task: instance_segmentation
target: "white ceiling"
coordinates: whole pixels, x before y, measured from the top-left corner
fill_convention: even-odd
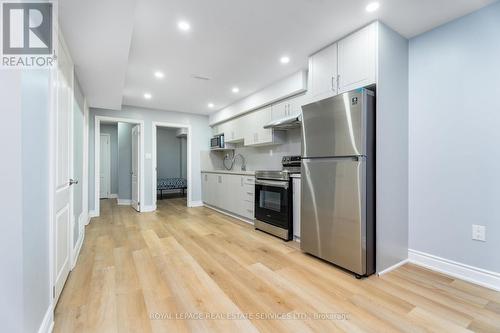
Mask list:
[[[354,30],[378,18],[403,35],[409,38],[487,5],[496,0],[379,0],[381,7],[375,14],[364,11],[369,0],[126,0],[59,0],[59,16],[63,32],[75,63],[78,78],[91,106],[120,110],[122,104],[175,111],[208,114],[224,107],[302,68],[306,68],[308,55]],[[187,20],[191,25],[190,32],[182,32],[177,29],[178,20]],[[279,64],[281,55],[289,55],[292,61],[286,65]],[[165,78],[159,81],[153,75],[158,69],[165,73]],[[154,95],[150,101],[143,98],[145,91]],[[193,75],[208,77],[209,81],[193,79]],[[239,94],[231,93],[232,86],[239,86]],[[216,107],[211,110],[206,106],[211,101]]]

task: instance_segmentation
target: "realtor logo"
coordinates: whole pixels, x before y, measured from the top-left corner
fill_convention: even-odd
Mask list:
[[[53,3],[45,1],[43,2],[14,2],[2,1],[2,67],[45,67],[50,66],[54,63],[53,50]]]

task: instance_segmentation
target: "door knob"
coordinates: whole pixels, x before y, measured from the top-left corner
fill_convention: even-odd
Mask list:
[[[69,185],[72,186],[70,185],[74,185],[78,184],[79,181],[78,180],[70,179],[69,180]]]

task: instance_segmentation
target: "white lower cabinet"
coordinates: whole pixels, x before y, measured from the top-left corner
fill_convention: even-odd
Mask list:
[[[254,176],[249,176],[220,173],[202,173],[202,199],[204,203],[250,220],[254,220],[254,184],[255,180]]]
[[[301,204],[301,178],[293,178],[293,183],[292,187],[293,191],[293,231],[294,239],[300,239],[300,218],[301,210],[300,212]]]

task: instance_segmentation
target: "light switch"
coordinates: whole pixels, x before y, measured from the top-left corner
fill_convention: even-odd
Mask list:
[[[486,227],[481,225],[472,225],[472,239],[485,242],[486,240]]]
[[[152,154],[150,153],[146,153],[145,156],[146,161],[147,160],[151,160],[152,158]]]

